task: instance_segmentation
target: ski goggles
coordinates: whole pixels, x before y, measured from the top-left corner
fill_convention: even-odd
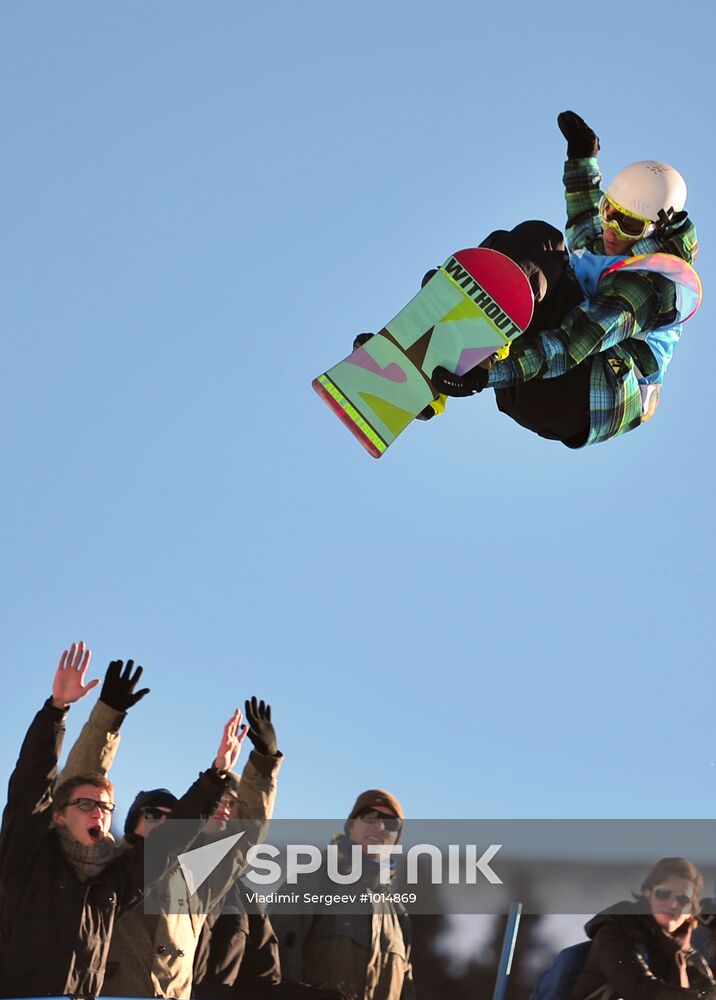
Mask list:
[[[631,241],[643,238],[654,225],[652,221],[631,213],[613,201],[605,194],[599,203],[599,213],[603,226],[614,230],[623,239]]]
[[[94,799],[87,797],[81,797],[70,800],[66,804],[67,807],[72,806],[77,806],[82,812],[91,813],[95,808],[99,808],[102,813],[110,814],[114,811],[115,807],[114,803]]]
[[[653,893],[656,899],[662,902],[669,900],[673,897],[678,905],[683,909],[692,904],[692,900],[690,896],[683,894],[677,894],[672,890],[665,888],[657,888],[659,887],[653,889]]]

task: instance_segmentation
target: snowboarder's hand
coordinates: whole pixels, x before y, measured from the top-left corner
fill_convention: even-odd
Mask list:
[[[353,343],[353,349],[354,351],[365,344],[366,342],[374,336],[374,333],[365,332],[359,334],[354,338]]]
[[[107,669],[100,695],[100,700],[118,712],[125,712],[132,707],[148,693],[149,689],[145,688],[135,692],[134,690],[140,679],[143,671],[142,666],[138,666],[133,674],[134,661],[129,659],[124,667],[123,660],[111,661]]]
[[[571,111],[566,111],[559,114],[557,119],[558,125],[567,142],[567,152],[568,158],[584,158],[596,156],[600,148],[599,138],[580,116]]]
[[[467,397],[479,392],[487,386],[488,370],[484,367],[478,366],[462,375],[458,375],[439,365],[434,369],[431,379],[432,384],[439,393],[455,397]]]
[[[275,756],[278,750],[276,731],[271,721],[271,707],[262,700],[259,703],[254,695],[250,700],[245,702],[246,717],[249,724],[248,736],[257,752],[269,756]]]

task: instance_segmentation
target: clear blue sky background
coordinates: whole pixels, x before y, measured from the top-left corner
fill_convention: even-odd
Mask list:
[[[400,796],[409,815],[429,817],[712,816],[716,791],[712,630],[714,598],[712,361],[713,357],[713,12],[691,7],[683,24],[673,3],[442,5],[431,2],[207,2],[6,2],[0,8],[2,360],[2,672],[0,760],[8,776],[27,723],[45,696],[61,649],[81,637],[95,649],[94,677],[115,657],[141,661],[152,694],[130,715],[116,768],[121,813],[137,789],[164,784],[179,792],[212,760],[223,722],[253,692],[271,701],[285,758],[277,807],[278,816],[345,816],[358,790],[382,784]],[[641,431],[579,454],[532,436],[499,414],[490,395],[450,402],[446,417],[412,427],[380,462],[370,459],[311,391],[310,379],[345,355],[355,332],[382,326],[414,293],[425,270],[492,231],[537,216],[561,226],[564,148],[555,117],[571,107],[600,133],[605,176],[638,159],[662,158],[683,172],[702,243],[703,308],[685,330],[656,419]],[[84,702],[70,713],[71,736],[90,710]]]

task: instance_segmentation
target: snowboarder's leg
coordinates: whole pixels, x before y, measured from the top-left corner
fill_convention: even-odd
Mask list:
[[[518,264],[529,279],[535,299],[535,309],[532,320],[523,337],[558,324],[564,315],[583,299],[583,295],[569,267],[567,250],[562,233],[555,227],[541,220],[530,220],[519,224],[510,231],[500,230],[493,232],[480,245],[503,253]]]

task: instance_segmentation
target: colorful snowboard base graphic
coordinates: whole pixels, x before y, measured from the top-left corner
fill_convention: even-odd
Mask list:
[[[521,334],[530,323],[534,300],[528,280],[516,263],[497,251],[480,248],[463,250],[452,255],[418,294],[377,334],[349,356],[311,382],[314,389],[373,457],[379,458],[403,430],[437,395],[429,379],[437,365],[462,375]]]

